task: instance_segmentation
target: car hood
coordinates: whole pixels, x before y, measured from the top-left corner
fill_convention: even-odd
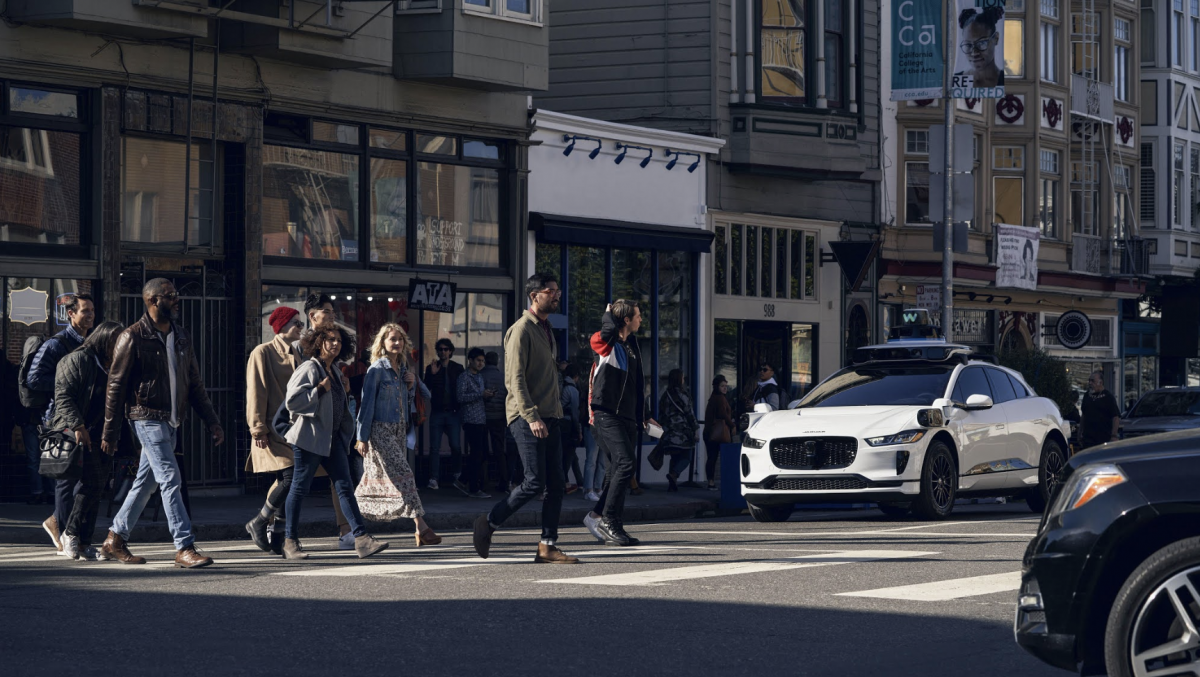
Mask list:
[[[1105,463],[1118,464],[1158,456],[1169,456],[1179,454],[1194,455],[1200,444],[1200,428],[1183,430],[1146,436],[1109,443],[1089,448],[1073,455],[1069,463],[1074,469],[1086,464]]]
[[[818,435],[864,437],[879,434],[894,434],[911,427],[916,427],[916,412],[922,408],[909,405],[894,406],[832,407],[825,408],[817,407],[778,411],[766,414],[748,431],[748,435],[755,438],[776,438],[780,437]]]
[[[1200,428],[1200,416],[1190,415],[1186,416],[1157,416],[1122,419],[1121,426],[1126,435],[1133,433],[1141,435],[1162,432]]]

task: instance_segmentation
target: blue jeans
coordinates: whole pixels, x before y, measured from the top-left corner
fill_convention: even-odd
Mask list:
[[[514,513],[545,490],[547,495],[542,507],[541,523],[542,527],[541,539],[556,540],[565,486],[565,478],[562,467],[562,452],[557,419],[543,419],[550,435],[540,439],[534,436],[529,423],[519,417],[509,426],[516,442],[524,470],[524,478],[520,485],[493,507],[488,516],[489,523],[498,527]]]
[[[40,459],[40,454],[38,434],[38,427],[36,423],[29,423],[21,425],[23,443],[27,454],[30,483],[30,493],[36,497],[53,491],[54,480],[42,477],[39,473]]]
[[[324,467],[329,476],[339,500],[340,506],[355,537],[367,534],[354,493],[354,487],[346,448],[340,435],[335,434],[330,455],[326,457],[292,446],[294,457],[294,472],[293,479],[285,504],[286,525],[284,538],[297,539],[299,530],[302,499],[307,496],[318,466]]]
[[[583,442],[585,449],[585,458],[583,471],[584,475],[584,482],[583,489],[587,491],[598,490],[602,488],[607,460],[604,454],[598,452],[598,446],[593,435],[591,425],[585,425],[583,432]]]
[[[458,412],[434,411],[429,418],[429,437],[431,462],[431,478],[440,481],[440,453],[443,430],[448,437],[451,453],[451,467],[452,475],[456,477],[460,473],[461,455],[461,435],[462,425],[461,416]]]
[[[192,525],[182,499],[181,488],[181,476],[174,452],[176,444],[176,431],[168,422],[141,420],[132,422],[134,432],[138,437],[142,447],[138,472],[121,508],[112,523],[112,531],[126,540],[154,492],[154,486],[151,482],[151,473],[160,490],[169,529],[176,549],[180,550],[193,544]]]
[[[682,477],[682,473],[688,468],[691,463],[692,455],[692,451],[678,453],[670,455],[669,474],[678,479]]]

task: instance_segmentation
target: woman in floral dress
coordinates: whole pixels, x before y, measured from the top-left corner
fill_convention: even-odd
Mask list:
[[[400,518],[414,519],[416,525],[415,538],[417,546],[438,544],[442,540],[423,519],[425,512],[417,490],[414,474],[407,460],[406,432],[409,403],[415,388],[420,387],[425,397],[430,396],[425,387],[408,368],[408,356],[411,352],[411,342],[403,327],[389,322],[381,328],[375,338],[371,350],[373,363],[366,373],[357,418],[357,450],[364,458],[362,478],[355,493],[361,512],[374,520],[388,521]]]

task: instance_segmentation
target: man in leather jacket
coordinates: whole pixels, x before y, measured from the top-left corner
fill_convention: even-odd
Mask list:
[[[187,332],[172,320],[178,315],[179,299],[173,284],[164,278],[155,278],[145,284],[142,292],[147,313],[122,333],[117,342],[108,381],[102,442],[102,450],[111,454],[119,440],[122,419],[127,417],[142,446],[141,458],[137,475],[102,548],[102,556],[129,564],[145,563],[145,559],[129,552],[125,542],[154,491],[150,475],[159,486],[169,527],[177,550],[175,565],[185,568],[208,566],[213,560],[196,552],[189,516],[182,500],[180,472],[174,453],[178,430],[190,403],[205,420],[216,444],[223,443],[224,434],[211,403],[206,395],[200,370]]]

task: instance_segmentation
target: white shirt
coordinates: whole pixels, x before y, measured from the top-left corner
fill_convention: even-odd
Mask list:
[[[171,412],[170,425],[175,428],[179,427],[177,400],[177,367],[178,365],[175,347],[175,333],[172,331],[166,335],[165,344],[168,356],[169,374],[169,383],[171,395]],[[161,333],[156,332],[156,335],[163,341]]]

